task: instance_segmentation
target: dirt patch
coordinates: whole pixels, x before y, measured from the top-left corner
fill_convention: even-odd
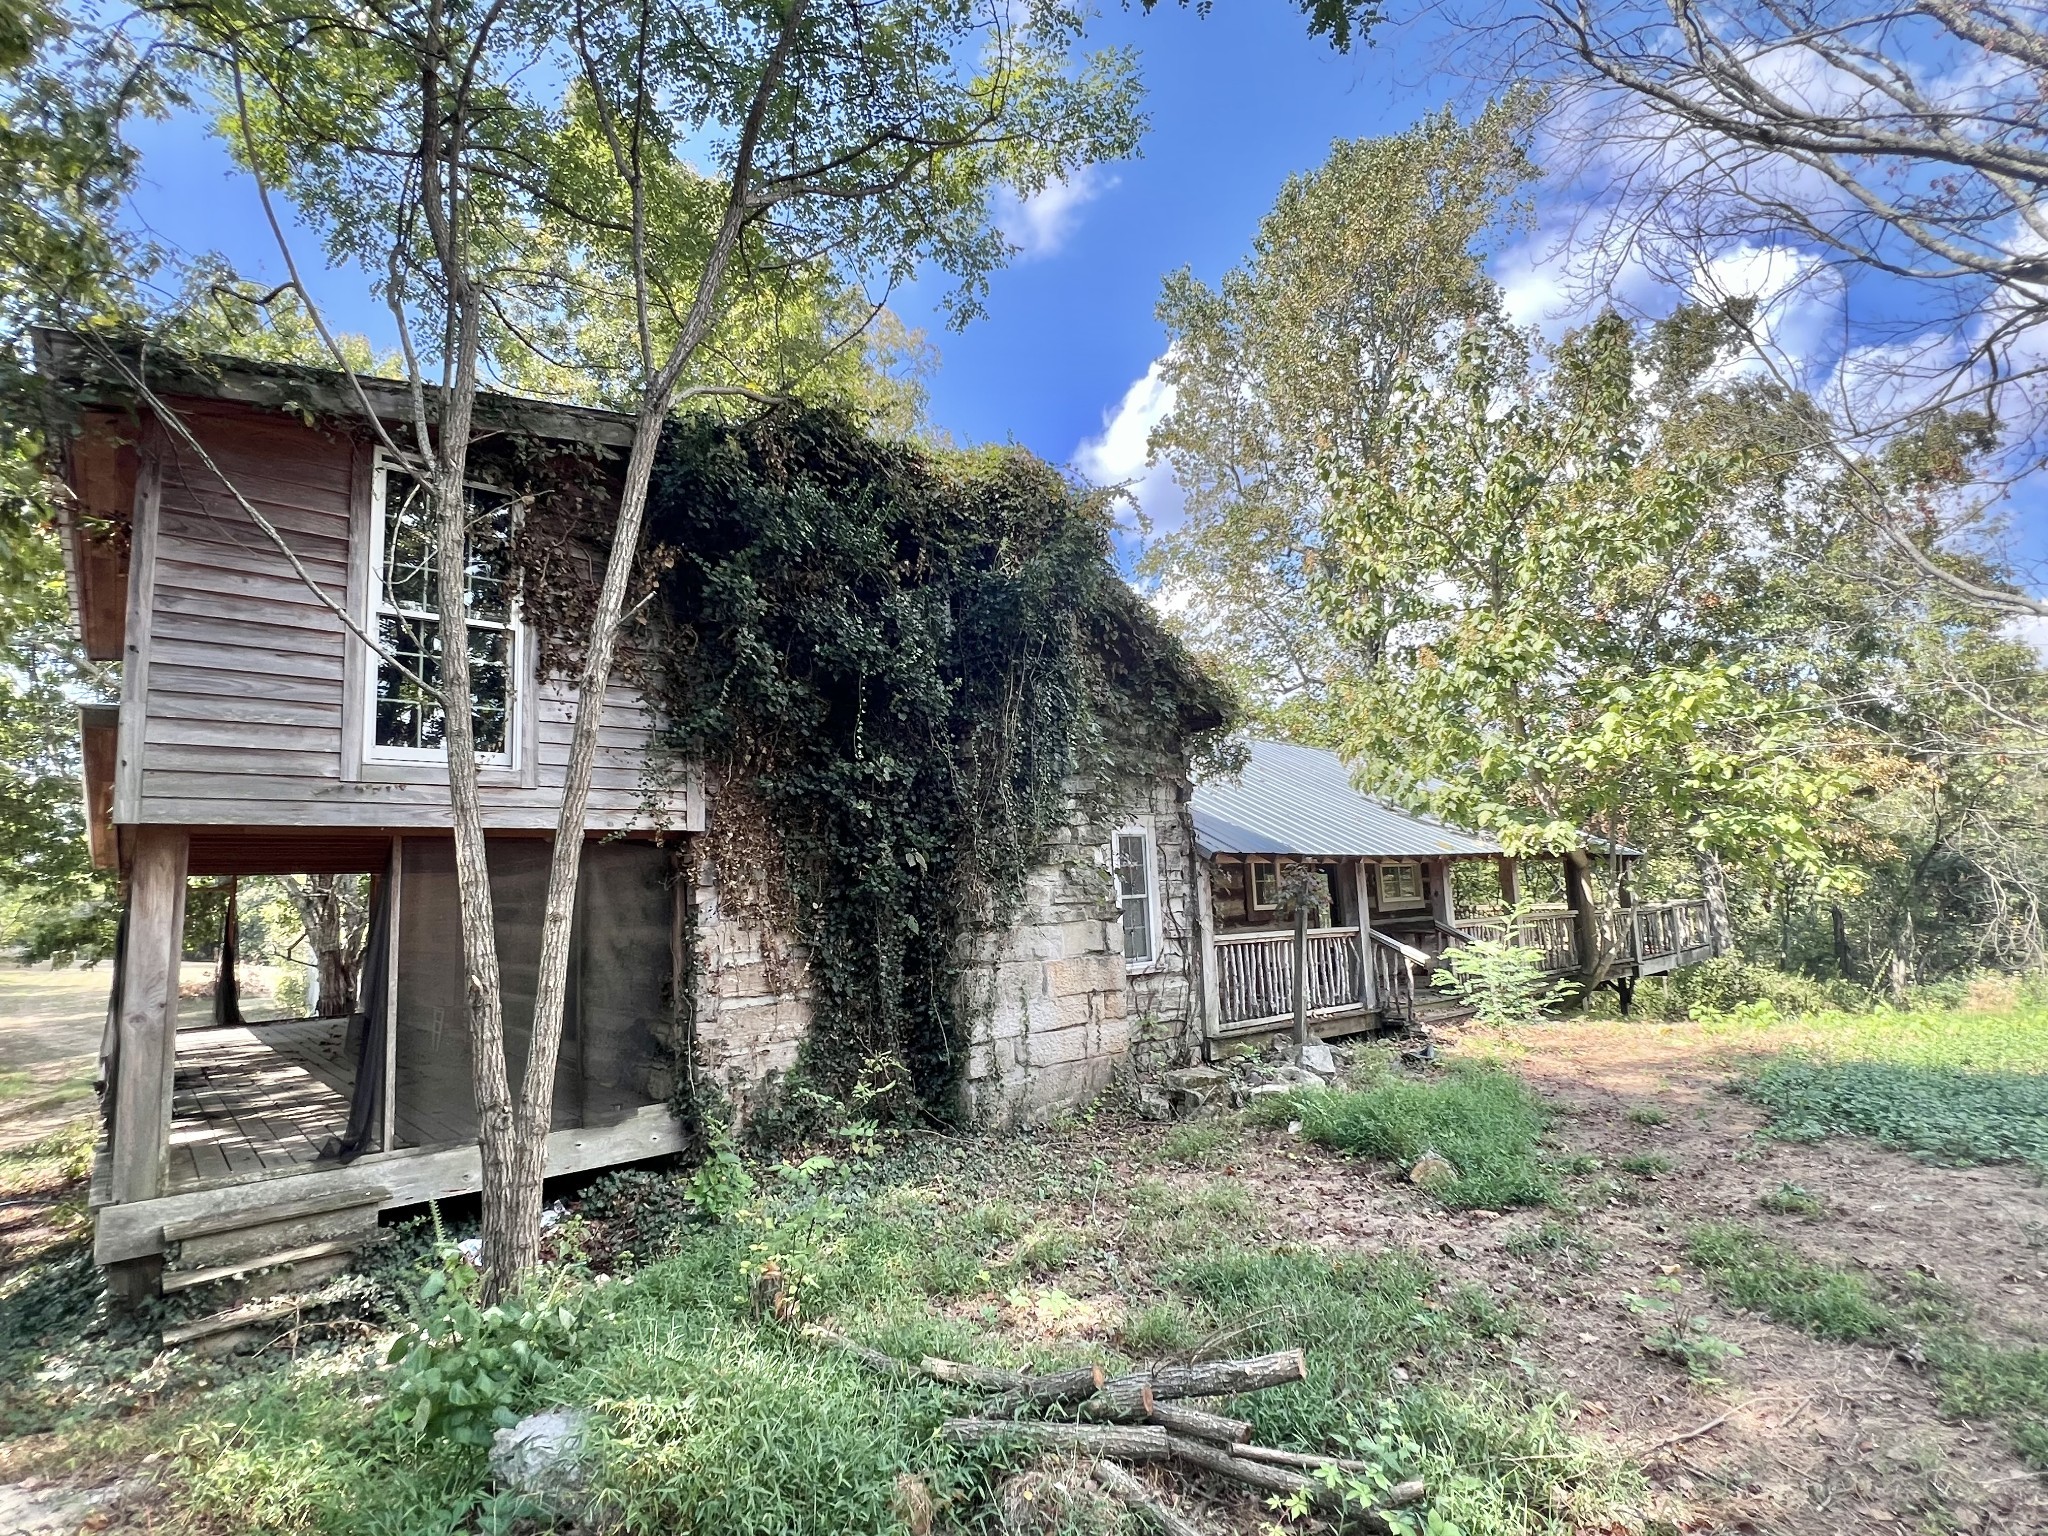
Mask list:
[[[1563,1111],[1552,1139],[1600,1165],[1572,1182],[1588,1209],[1570,1224],[1541,1213],[1448,1213],[1389,1169],[1346,1162],[1283,1135],[1259,1136],[1256,1154],[1234,1168],[1277,1233],[1335,1251],[1409,1245],[1431,1256],[1453,1283],[1476,1284],[1523,1311],[1534,1325],[1513,1350],[1514,1366],[1578,1399],[1580,1426],[1644,1461],[1656,1486],[1675,1497],[1691,1529],[1770,1532],[2048,1531],[2048,1479],[2026,1468],[1997,1427],[1944,1421],[1933,1373],[1908,1350],[1824,1343],[1768,1320],[1720,1307],[1682,1258],[1686,1229],[1700,1221],[1741,1219],[1815,1256],[1859,1266],[1887,1293],[1935,1280],[1982,1334],[2005,1343],[2048,1343],[2048,1192],[2025,1170],[1940,1168],[1854,1140],[1801,1146],[1761,1138],[1762,1118],[1730,1091],[1731,1062],[1678,1027],[1594,1025],[1546,1027],[1510,1064]],[[1644,1314],[1644,1303],[1663,1303],[1740,1350],[1702,1384],[1643,1345],[1669,1313]],[[1824,1201],[1820,1216],[1773,1215],[1757,1200],[1790,1184]],[[1625,1173],[1623,1159],[1667,1160],[1669,1172]]]

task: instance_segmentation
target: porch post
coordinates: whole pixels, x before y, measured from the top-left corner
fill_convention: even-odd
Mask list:
[[[1377,1011],[1379,1004],[1375,975],[1368,883],[1364,858],[1351,860],[1355,892],[1355,901],[1360,937],[1360,983],[1361,1001],[1368,1010]]]
[[[182,829],[143,825],[136,829],[128,892],[128,924],[122,966],[117,1065],[111,1141],[111,1200],[117,1204],[155,1198],[164,1192],[175,1061],[175,1038],[189,837]]]
[[[1201,1032],[1199,1049],[1202,1059],[1207,1059],[1207,1043],[1216,1038],[1220,1031],[1220,993],[1215,942],[1215,923],[1210,862],[1197,847],[1194,851],[1196,882],[1196,917],[1199,939],[1199,951],[1196,1006]]]
[[[1455,911],[1451,877],[1451,861],[1447,858],[1440,858],[1431,862],[1434,874],[1433,909],[1438,920],[1447,926],[1455,927]]]
[[[384,1008],[385,1032],[380,1101],[379,1149],[386,1152],[396,1149],[396,1082],[401,923],[403,891],[404,837],[392,837],[387,873],[386,964]]]
[[[1520,904],[1521,897],[1519,871],[1519,860],[1514,856],[1503,854],[1497,858],[1498,875],[1503,901],[1511,909]]]

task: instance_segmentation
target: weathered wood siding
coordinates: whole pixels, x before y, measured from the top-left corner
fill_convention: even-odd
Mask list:
[[[149,435],[137,484],[116,821],[198,825],[430,828],[447,825],[445,770],[439,764],[365,762],[362,747],[370,650],[312,592],[213,474],[161,429]],[[345,435],[243,407],[191,404],[187,418],[221,470],[274,524],[319,587],[366,626],[371,602],[370,513],[374,460],[369,448]],[[573,729],[574,689],[566,682],[526,678],[525,720],[510,766],[482,770],[485,823],[496,829],[547,829],[554,824]],[[636,693],[616,686],[608,691],[588,823],[609,830],[647,824],[643,770],[651,717]],[[690,829],[694,796],[678,795],[662,816],[676,830]]]

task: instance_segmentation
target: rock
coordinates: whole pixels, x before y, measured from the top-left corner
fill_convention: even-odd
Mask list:
[[[1209,1096],[1228,1085],[1228,1074],[1213,1066],[1198,1065],[1170,1070],[1162,1075],[1162,1082],[1169,1094],[1194,1093]]]
[[[1409,1171],[1408,1180],[1413,1184],[1433,1193],[1459,1178],[1458,1171],[1452,1163],[1440,1153],[1432,1149],[1425,1152]]]
[[[1149,1121],[1166,1121],[1172,1118],[1173,1109],[1172,1102],[1164,1090],[1150,1084],[1143,1084],[1138,1088],[1137,1103],[1137,1112],[1140,1118]]]
[[[1246,1097],[1251,1100],[1284,1096],[1293,1092],[1295,1085],[1284,1082],[1270,1082],[1252,1085],[1246,1092]]]
[[[118,1502],[128,1489],[122,1483],[100,1488],[77,1489],[19,1483],[0,1485],[0,1530],[15,1536],[68,1536],[89,1526],[97,1529],[108,1507]]]
[[[1335,1076],[1338,1069],[1333,1049],[1329,1045],[1311,1040],[1300,1048],[1298,1064],[1300,1068],[1326,1078]]]
[[[502,1486],[546,1509],[551,1515],[571,1520],[579,1518],[585,1507],[588,1449],[585,1433],[589,1417],[584,1409],[558,1408],[531,1415],[493,1435],[488,1461],[491,1474]]]
[[[1295,1087],[1318,1087],[1327,1086],[1325,1080],[1313,1071],[1289,1064],[1276,1068],[1275,1081],[1291,1089]]]

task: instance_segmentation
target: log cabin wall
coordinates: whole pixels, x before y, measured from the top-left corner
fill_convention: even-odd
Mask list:
[[[447,823],[446,769],[433,763],[365,761],[371,651],[304,582],[213,473],[166,431],[145,430],[135,496],[115,821],[126,824],[443,828]],[[232,403],[187,400],[175,404],[221,470],[272,522],[319,589],[366,626],[372,605],[370,553],[375,457],[368,444],[346,433]],[[574,688],[563,679],[535,679],[529,639],[514,673],[525,693],[514,730],[510,764],[481,774],[485,823],[498,831],[553,828],[573,727]],[[630,688],[608,689],[587,825],[607,832],[647,824],[642,768],[651,734],[649,710]],[[693,794],[686,790],[663,818],[679,830],[692,826]]]

